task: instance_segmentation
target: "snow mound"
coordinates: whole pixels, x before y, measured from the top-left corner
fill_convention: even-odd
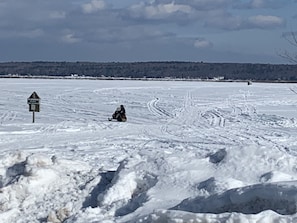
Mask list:
[[[222,149],[218,150],[218,151],[214,153],[209,155],[209,161],[212,163],[217,164],[224,160],[224,159],[226,156],[227,155],[227,151],[225,149]]]
[[[216,214],[228,212],[234,212],[248,214],[256,214],[268,210],[272,210],[282,215],[291,215],[297,213],[297,192],[296,181],[292,181],[294,182],[271,184],[260,184],[244,187],[229,190],[221,194],[215,194],[208,197],[199,197],[186,199],[176,206],[171,209],[175,210],[179,210],[197,213],[212,213]]]
[[[1,204],[0,209],[1,211],[0,218],[4,219],[11,216],[11,213],[18,214],[19,212],[19,208],[29,205],[33,203],[36,195],[40,197],[45,194],[48,189],[55,181],[59,180],[59,178],[55,171],[50,167],[54,165],[51,159],[44,156],[38,155],[32,155],[26,156],[20,152],[15,154],[9,154],[2,160],[0,170],[1,168],[1,179],[0,186],[1,184],[0,202]],[[9,218],[7,219],[9,222]]]
[[[157,179],[155,172],[157,168],[150,163],[147,159],[136,154],[123,160],[119,164],[118,168],[114,171],[100,172],[100,178],[97,184],[90,193],[90,195],[84,203],[82,210],[69,218],[66,222],[109,222],[114,222],[114,218],[128,215],[132,213],[151,199],[149,192],[157,183]]]
[[[196,188],[205,193],[202,193],[208,195],[213,194],[220,193],[227,190],[232,188],[241,187],[245,186],[243,182],[232,178],[218,179],[214,177],[212,177],[208,179],[199,183],[197,187]]]
[[[141,157],[135,158],[128,158],[122,161],[119,166],[109,184],[104,192],[98,195],[98,207],[104,207],[105,209],[114,210],[115,216],[122,216],[132,212],[135,210],[148,200],[147,191],[156,184],[157,181],[155,176],[147,171],[144,171],[143,165],[147,165],[146,164],[145,160],[142,160]]]
[[[96,183],[96,174],[89,170],[87,166],[77,162],[61,160],[54,156],[49,156],[46,154],[26,154],[21,152],[18,152],[5,155],[0,162],[0,218],[2,222],[11,222],[15,219],[19,219],[19,223],[28,222],[44,221],[53,222],[61,222],[70,216],[75,205],[79,205],[83,203],[81,196],[83,194],[87,195],[91,189],[92,184]],[[82,183],[87,182],[83,186]],[[54,202],[59,200],[62,202]]]
[[[296,222],[297,218],[293,216],[291,217],[285,217],[276,213],[272,211],[265,211],[255,215],[247,215],[240,213],[224,213],[220,214],[202,213],[193,213],[181,211],[165,210],[155,210],[154,213],[144,217],[138,219],[134,222],[141,223],[165,223],[163,222],[178,223],[191,222],[198,223],[202,222],[209,223],[228,222],[233,223],[263,223],[278,222],[287,223]]]
[[[293,176],[279,171],[270,171],[268,172],[263,174],[260,178],[260,182],[267,183],[279,182],[286,181],[292,181],[297,180],[296,177]]]
[[[56,180],[57,176],[51,167],[53,164],[54,166],[53,160],[49,157],[44,156],[36,154],[29,155],[24,158],[24,154],[13,154],[12,156],[8,155],[6,158],[2,160],[1,171],[1,183],[0,181],[1,188],[11,186],[18,184],[25,188],[27,192],[30,192],[38,190],[43,186],[47,185]]]

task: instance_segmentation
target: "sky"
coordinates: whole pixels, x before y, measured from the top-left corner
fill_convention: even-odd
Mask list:
[[[297,14],[296,10],[297,0],[176,0],[62,0],[41,1],[37,0],[0,0],[0,62],[15,61],[81,61],[104,62],[177,61],[232,62],[257,63],[290,63],[281,56],[286,50],[293,54],[297,52],[297,46],[293,47],[286,38],[288,33],[297,32]]]

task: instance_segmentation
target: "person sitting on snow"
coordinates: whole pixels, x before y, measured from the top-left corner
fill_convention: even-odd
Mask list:
[[[114,113],[113,112],[112,118],[117,120],[118,121],[123,121],[123,122],[127,120],[126,116],[126,112],[124,106],[122,105],[119,106],[121,107],[118,107]]]

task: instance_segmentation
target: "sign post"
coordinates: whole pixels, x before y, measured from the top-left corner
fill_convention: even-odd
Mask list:
[[[35,120],[35,112],[39,112],[40,110],[40,98],[35,91],[31,94],[31,96],[27,99],[27,103],[29,106],[29,111],[32,112],[33,112],[33,119],[32,121],[34,124]]]

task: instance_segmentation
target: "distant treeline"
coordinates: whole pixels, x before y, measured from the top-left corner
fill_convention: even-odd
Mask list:
[[[232,63],[215,63],[193,62],[133,62],[129,63],[123,62],[109,62],[105,63],[99,62],[41,62],[10,62],[0,63],[0,77],[9,75],[30,76],[69,76],[73,75],[78,76],[101,77],[108,77],[141,78],[171,78],[194,79],[209,79],[218,78],[221,80],[244,80],[267,81],[297,81],[297,65],[273,64]]]

